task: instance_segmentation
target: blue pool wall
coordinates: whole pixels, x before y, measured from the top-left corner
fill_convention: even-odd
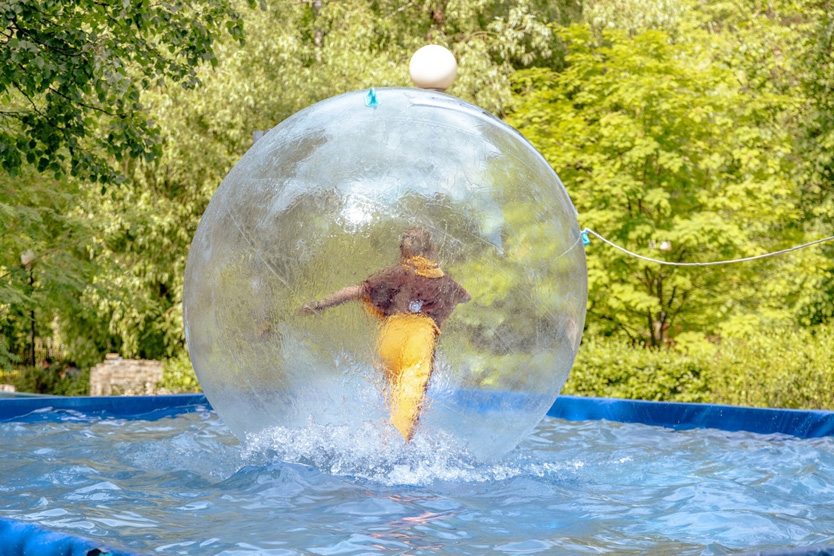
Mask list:
[[[707,404],[681,403],[568,396],[560,396],[547,413],[548,416],[572,421],[591,420],[605,420],[665,427],[680,430],[698,428],[712,428],[729,431],[744,431],[762,434],[780,433],[800,438],[816,438],[834,435],[834,411],[755,408]],[[30,422],[55,420],[55,411],[76,411],[81,414],[95,417],[153,420],[199,410],[212,409],[203,393],[160,396],[110,397],[35,397],[0,399],[0,422]],[[482,397],[471,402],[473,396],[466,396],[476,409],[489,407],[490,397]]]
[[[716,405],[560,396],[546,414],[551,417],[574,421],[591,420],[607,420],[628,423],[638,423],[675,429],[711,428],[728,431],[744,431],[762,434],[781,434],[802,438],[834,437],[834,411],[756,408]],[[86,417],[156,420],[184,413],[212,409],[203,394],[185,395],[117,397],[33,397],[0,399],[0,422],[53,422],[59,412],[75,412]],[[38,555],[73,556],[143,556],[109,547],[101,541],[83,538],[47,530],[35,524],[0,517],[0,556]],[[834,545],[751,553],[747,556],[834,556]],[[473,404],[472,410],[484,410],[489,407],[491,394],[466,396],[467,404]]]
[[[37,525],[10,519],[0,518],[0,556],[136,556],[140,556],[103,545],[101,542],[47,530]]]

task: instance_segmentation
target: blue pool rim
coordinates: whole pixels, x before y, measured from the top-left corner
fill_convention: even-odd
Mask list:
[[[756,408],[707,404],[682,403],[567,396],[560,396],[546,414],[551,417],[573,421],[602,420],[651,425],[679,430],[709,428],[733,432],[742,431],[764,434],[782,434],[804,439],[834,436],[834,411]],[[119,397],[32,397],[0,399],[0,422],[46,422],[54,420],[56,413],[77,412],[81,417],[156,420],[185,413],[212,409],[203,394],[182,394],[178,395]],[[32,523],[0,517],[0,556],[38,554],[68,556],[94,556],[108,554],[115,556],[140,556],[140,554],[110,547],[104,542],[51,531]],[[749,553],[762,556],[834,556],[834,545]]]

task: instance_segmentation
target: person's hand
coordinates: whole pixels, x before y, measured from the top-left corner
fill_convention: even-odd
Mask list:
[[[320,313],[324,310],[316,303],[314,302],[312,303],[303,305],[299,310],[300,313],[306,315],[315,315]]]

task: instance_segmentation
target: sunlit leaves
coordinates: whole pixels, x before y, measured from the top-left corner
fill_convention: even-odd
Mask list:
[[[205,62],[215,62],[214,37],[225,30],[242,43],[242,20],[229,0],[175,1],[158,3],[146,1],[86,0],[5,0],[0,3],[0,116],[0,159],[4,171],[15,176],[26,163],[57,178],[67,173],[94,182],[110,183],[118,180],[119,172],[113,161],[142,157],[150,160],[161,154],[157,130],[145,114],[141,101],[142,91],[153,84],[174,83],[190,89],[199,83],[197,68]]]
[[[148,164],[163,155],[160,131],[146,107],[147,88],[166,86],[190,89],[199,83],[200,66],[215,61],[215,39],[223,33],[238,44],[242,43],[242,20],[229,0],[170,1],[166,2],[99,0],[0,0],[0,232],[0,365],[23,361],[20,355],[31,348],[33,330],[39,346],[51,344],[53,353],[76,359],[79,364],[94,362],[102,351],[122,347],[138,351],[131,338],[149,336],[146,328],[118,315],[125,309],[154,313],[130,295],[120,278],[119,262],[108,255],[110,219],[124,208],[107,204],[118,196],[103,197],[110,185],[122,183],[138,160]],[[120,335],[111,322],[122,322],[135,328],[133,335]],[[20,260],[21,253],[34,252],[34,262],[26,267]],[[113,308],[88,302],[95,297],[107,299]]]
[[[723,58],[724,41],[713,49],[703,31],[693,30],[684,38],[674,41],[666,31],[650,30],[629,34],[619,30],[594,31],[587,26],[577,25],[557,32],[568,46],[565,71],[523,70],[517,74],[518,110],[510,118],[544,154],[564,180],[575,199],[582,223],[644,256],[672,261],[713,261],[761,253],[797,235],[787,230],[799,215],[791,172],[795,166],[791,132],[782,124],[801,106],[801,100],[778,90],[753,88],[750,81],[763,70],[758,65],[740,66]],[[724,272],[705,267],[696,270],[659,266],[599,247],[589,261],[591,322],[598,331],[621,330],[636,340],[659,345],[680,330],[711,330],[723,317],[718,299],[740,282],[754,280],[763,267],[737,268]],[[747,72],[740,81],[739,66]]]

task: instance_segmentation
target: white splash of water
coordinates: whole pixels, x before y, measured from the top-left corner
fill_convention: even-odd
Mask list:
[[[396,430],[381,423],[366,422],[358,427],[323,425],[310,422],[306,428],[298,429],[275,427],[247,436],[242,449],[243,460],[255,465],[278,461],[307,465],[329,474],[359,478],[386,485],[404,485],[423,486],[438,482],[477,483],[505,480],[524,475],[540,477],[561,477],[577,470],[584,465],[580,461],[557,462],[541,462],[515,451],[500,461],[488,463],[479,462],[468,452],[460,447],[453,436],[434,429],[431,435],[417,433],[411,442],[406,443]]]

